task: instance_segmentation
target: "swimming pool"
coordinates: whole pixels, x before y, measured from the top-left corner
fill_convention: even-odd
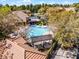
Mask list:
[[[33,37],[45,35],[49,34],[49,30],[50,31],[48,27],[46,26],[33,25],[31,25],[28,30],[27,33],[27,34],[29,37]]]

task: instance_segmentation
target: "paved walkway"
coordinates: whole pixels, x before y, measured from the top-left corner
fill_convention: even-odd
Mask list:
[[[74,58],[73,54],[74,56],[74,52],[71,52],[67,50],[63,50],[60,48],[55,55],[54,58],[53,57],[53,55],[51,59],[73,59],[77,59],[76,56]]]

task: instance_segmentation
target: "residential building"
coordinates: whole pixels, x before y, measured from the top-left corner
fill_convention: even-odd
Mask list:
[[[2,59],[2,54],[6,51],[5,46],[5,42],[4,44],[1,40],[0,43],[0,59]]]
[[[28,23],[31,25],[33,25],[41,21],[37,16],[32,16],[30,17],[29,18]]]
[[[31,11],[29,10],[22,10],[24,13],[30,16],[31,16]]]
[[[28,45],[26,39],[25,41],[22,37],[18,37],[18,38],[11,39],[10,37],[10,39],[6,39],[6,49],[7,49],[2,55],[2,59],[45,59],[46,58],[46,54],[43,53],[38,51],[38,50],[33,48]]]
[[[18,17],[18,23],[22,23],[26,24],[28,20],[29,16],[25,13],[22,11],[13,11],[12,14]]]

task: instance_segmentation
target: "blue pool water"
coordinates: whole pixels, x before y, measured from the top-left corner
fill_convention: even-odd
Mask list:
[[[48,27],[44,27],[36,25],[33,25],[29,27],[27,35],[30,37],[33,37],[45,35],[43,34],[46,33],[49,31]]]

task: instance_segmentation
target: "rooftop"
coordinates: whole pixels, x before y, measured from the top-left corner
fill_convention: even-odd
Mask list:
[[[26,22],[26,18],[29,17],[29,16],[22,11],[16,11],[12,12],[13,14],[17,16],[17,17],[21,19],[21,21]]]
[[[40,21],[40,19],[36,16],[32,16],[29,18],[30,22]]]
[[[0,42],[0,59],[2,58],[2,55],[6,49],[5,48],[5,44],[2,42]]]
[[[8,39],[14,43],[14,42],[18,43],[16,44],[23,48],[25,49],[26,53],[26,57],[30,59],[45,59],[46,58],[46,54],[43,53],[32,47],[31,47],[28,45],[26,40],[25,40],[21,37],[14,39]]]
[[[49,34],[49,35],[38,36],[36,37],[32,37],[32,41],[34,42],[38,42],[43,41],[52,40],[52,35]]]

